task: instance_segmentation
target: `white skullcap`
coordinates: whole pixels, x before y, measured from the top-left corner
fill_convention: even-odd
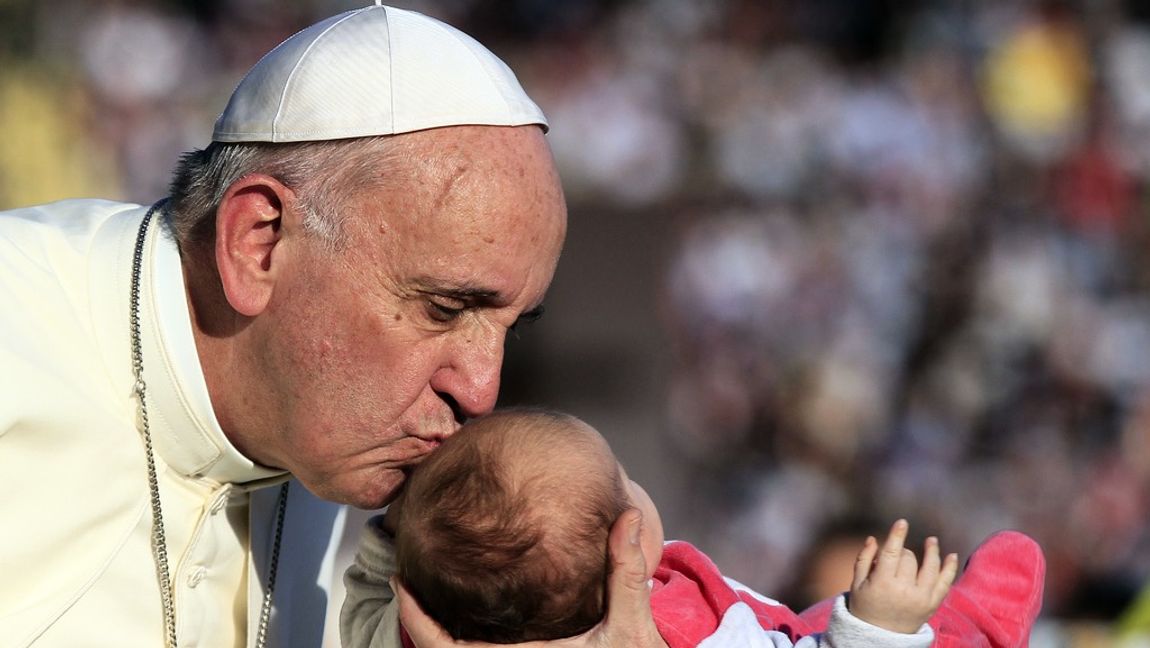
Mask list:
[[[265,55],[241,81],[215,125],[213,140],[221,142],[300,142],[395,134],[453,125],[490,125],[507,126],[535,124],[548,128],[544,114],[522,89],[510,68],[474,39],[444,23],[415,12],[377,5],[339,14],[302,30]]]

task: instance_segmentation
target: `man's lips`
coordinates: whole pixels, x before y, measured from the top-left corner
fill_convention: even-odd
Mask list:
[[[424,439],[413,437],[407,437],[380,449],[386,459],[380,463],[384,468],[401,469],[405,467],[417,465],[427,458],[431,453],[441,445],[442,441],[434,439]]]
[[[444,419],[437,416],[423,419],[413,425],[405,426],[404,432],[410,437],[424,440],[441,442],[456,433],[462,424],[450,418]]]
[[[421,440],[424,450],[417,458],[416,464],[420,463],[430,455],[435,450],[442,445],[442,441],[438,440]]]

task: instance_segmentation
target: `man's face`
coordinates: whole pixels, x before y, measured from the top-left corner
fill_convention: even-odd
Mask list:
[[[269,447],[253,450],[264,461],[289,470],[318,496],[367,508],[380,507],[393,497],[410,469],[457,429],[462,419],[486,413],[496,404],[506,331],[538,309],[553,275],[565,234],[567,212],[550,155],[539,128],[455,127],[404,135],[399,176],[363,189],[346,207],[346,245],[337,252],[326,251],[315,237],[284,231],[288,263],[280,271],[267,312],[254,320],[254,359],[267,383],[267,402],[256,409],[272,412],[264,424]]]

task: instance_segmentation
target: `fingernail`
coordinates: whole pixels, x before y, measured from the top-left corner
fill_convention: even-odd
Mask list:
[[[628,531],[628,539],[631,545],[638,545],[642,524],[642,515],[636,515],[630,524]]]

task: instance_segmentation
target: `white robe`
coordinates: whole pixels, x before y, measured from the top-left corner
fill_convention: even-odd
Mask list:
[[[94,200],[78,200],[0,213],[0,646],[152,648],[163,645],[163,617],[150,537],[153,521],[131,368],[129,298],[134,241],[147,207]],[[277,487],[288,475],[253,464],[228,443],[214,416],[194,346],[178,251],[157,217],[150,228],[144,259],[140,308],[148,407],[175,600],[179,646],[216,648],[250,646],[254,642],[273,526]],[[286,519],[269,646],[321,646],[333,572],[334,526],[344,520],[339,507],[315,498],[293,483]]]

